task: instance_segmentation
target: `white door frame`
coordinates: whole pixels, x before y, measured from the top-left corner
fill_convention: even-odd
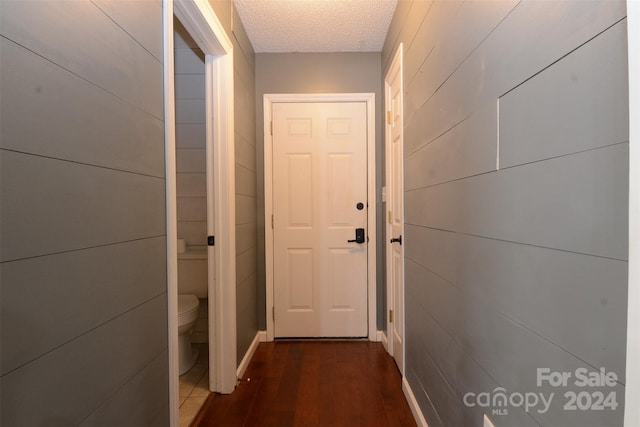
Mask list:
[[[624,426],[640,426],[640,365],[638,361],[640,357],[640,76],[640,2],[636,0],[629,0],[627,4],[627,17],[629,84],[629,181],[629,252],[627,340],[626,365],[625,407]]]
[[[209,249],[209,264],[213,259],[216,281],[209,279],[209,354],[210,390],[229,394],[236,386],[236,319],[235,286],[236,282],[235,253],[235,179],[233,80],[233,46],[212,8],[206,0],[163,0],[163,57],[164,85],[166,181],[168,333],[170,426],[179,425],[178,371],[177,242],[176,143],[175,138],[175,101],[173,23],[174,14],[181,22],[206,56],[206,98],[207,126],[206,135],[207,153],[214,153],[207,157],[207,188],[212,190],[214,197],[208,204],[208,233],[215,236],[217,250]]]
[[[273,309],[274,305],[273,230],[271,226],[271,218],[273,214],[272,171],[272,148],[273,144],[271,130],[272,104],[280,102],[365,102],[367,111],[367,169],[368,191],[368,218],[367,223],[369,240],[367,261],[368,323],[368,337],[370,341],[377,341],[376,306],[377,297],[376,292],[376,200],[375,163],[375,93],[335,93],[333,94],[267,94],[263,95],[264,113],[264,152],[265,240],[266,284],[267,341],[274,341],[274,334]]]

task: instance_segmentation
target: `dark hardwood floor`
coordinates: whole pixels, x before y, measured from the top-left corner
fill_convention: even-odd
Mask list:
[[[260,344],[243,378],[232,395],[211,394],[191,426],[316,426],[320,427],[341,426],[416,426],[415,421],[402,391],[400,374],[393,360],[379,343],[363,341],[279,341]]]

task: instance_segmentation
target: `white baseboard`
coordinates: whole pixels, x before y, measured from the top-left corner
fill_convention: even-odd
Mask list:
[[[263,333],[266,339],[266,332],[262,331],[258,331],[242,360],[237,369],[237,378],[240,379],[243,377],[246,370],[258,346],[259,342],[265,341],[261,339]]]
[[[267,342],[267,331],[258,331],[257,335],[259,338],[259,342]]]
[[[402,388],[411,410],[415,420],[418,426],[423,427],[428,427],[428,425],[417,402],[409,384],[405,376],[402,379]]]
[[[380,330],[380,331],[377,332],[378,336],[378,341],[381,342],[384,348],[387,353],[389,352],[388,341],[385,331]]]

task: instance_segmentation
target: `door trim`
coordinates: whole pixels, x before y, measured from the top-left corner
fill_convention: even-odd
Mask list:
[[[640,365],[638,361],[640,357],[640,219],[640,163],[640,53],[640,3],[636,1],[627,1],[627,22],[629,98],[629,226],[628,234],[629,242],[627,332],[626,363],[626,383],[624,401],[625,405],[624,426],[636,426],[640,424]]]
[[[236,312],[235,295],[236,273],[235,244],[235,173],[233,79],[233,45],[207,0],[163,0],[163,48],[165,144],[167,263],[168,354],[169,364],[169,396],[170,426],[179,425],[178,361],[177,258],[177,201],[176,178],[175,103],[173,24],[174,13],[206,55],[205,66],[206,73],[207,149],[214,156],[207,156],[207,175],[207,186],[213,186],[213,212],[208,208],[208,233],[216,235],[216,245],[220,250],[209,249],[209,263],[213,259],[217,281],[209,280],[209,352],[210,390],[225,393],[233,391],[237,383],[236,370]]]
[[[367,222],[369,242],[367,259],[368,325],[368,340],[377,342],[377,332],[376,255],[376,210],[375,151],[375,93],[335,93],[333,94],[264,94],[263,98],[264,110],[264,169],[265,221],[265,253],[266,275],[266,309],[267,341],[274,341],[274,324],[272,315],[274,304],[274,281],[273,230],[271,226],[271,217],[273,213],[272,172],[272,148],[273,144],[271,130],[272,103],[288,102],[365,102],[367,113],[367,171],[368,193],[368,217]]]

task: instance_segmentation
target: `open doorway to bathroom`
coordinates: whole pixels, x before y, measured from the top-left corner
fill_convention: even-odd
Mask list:
[[[187,425],[195,416],[209,393],[208,338],[208,281],[209,273],[207,231],[207,167],[206,114],[206,78],[205,55],[179,20],[174,17],[174,65],[176,129],[176,186],[178,257],[178,309],[179,387],[180,423]]]
[[[210,4],[205,0],[163,0],[163,36],[164,42],[163,63],[164,75],[167,235],[167,307],[169,346],[169,388],[170,426],[179,426],[179,390],[178,253],[178,196],[176,128],[177,109],[174,38],[174,18],[178,19],[204,54],[205,79],[206,195],[206,235],[215,237],[215,246],[194,244],[192,249],[185,238],[185,249],[197,250],[204,246],[207,253],[207,308],[208,370],[208,391],[230,394],[237,384],[235,296],[236,267],[235,256],[236,239],[235,232],[235,195],[233,100],[233,46]],[[195,318],[201,317],[197,309]]]

